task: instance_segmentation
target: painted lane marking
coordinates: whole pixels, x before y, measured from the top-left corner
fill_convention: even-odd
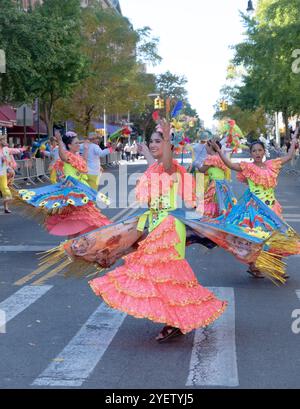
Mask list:
[[[38,378],[34,381],[32,385],[37,386],[54,386],[77,387],[81,386],[88,378],[106,351],[118,331],[126,316],[127,315],[111,309],[103,303],[90,317],[80,330],[63,350]]]
[[[21,313],[45,294],[54,286],[46,285],[44,286],[34,286],[36,287],[28,286],[24,287],[2,302],[0,304],[0,310],[5,311],[6,324],[11,320]]]
[[[185,386],[212,386],[235,387],[239,386],[236,349],[235,332],[235,300],[233,288],[210,288],[219,299],[228,301],[228,306],[224,314],[212,325],[205,329],[200,329],[195,332],[194,343],[191,358],[188,378]]]
[[[49,250],[57,245],[53,244],[52,246],[50,245],[46,245],[42,246],[40,245],[18,245],[4,246],[0,246],[0,252],[41,252]]]

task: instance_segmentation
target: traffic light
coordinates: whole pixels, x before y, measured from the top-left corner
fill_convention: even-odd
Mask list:
[[[220,104],[220,110],[223,111],[227,111],[228,109],[228,101],[221,101]]]
[[[158,96],[154,101],[154,109],[164,109],[165,103],[164,105],[164,100]]]

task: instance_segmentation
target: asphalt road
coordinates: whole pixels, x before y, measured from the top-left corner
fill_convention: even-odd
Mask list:
[[[300,360],[299,351],[300,335],[292,332],[293,310],[300,310],[300,257],[289,258],[288,269],[291,278],[285,286],[278,287],[266,280],[255,280],[245,273],[246,268],[221,249],[215,249],[209,252],[196,245],[187,249],[187,258],[202,285],[212,287],[220,297],[228,300],[230,306],[222,318],[205,330],[199,330],[159,346],[154,339],[162,326],[145,320],[138,320],[108,309],[92,292],[86,280],[66,279],[60,275],[49,277],[44,275],[28,276],[38,265],[37,251],[55,246],[60,240],[50,236],[35,223],[19,215],[17,210],[11,215],[0,214],[0,310],[6,310],[6,332],[0,335],[0,388],[150,388],[200,388],[300,388]],[[284,207],[286,218],[300,233],[300,177],[281,175],[277,197]],[[134,165],[129,167],[131,173],[142,170],[142,166]],[[234,182],[235,191],[240,195],[244,188]],[[116,216],[117,210],[109,210],[105,213],[110,217]],[[117,174],[118,169],[111,169],[112,174]]]

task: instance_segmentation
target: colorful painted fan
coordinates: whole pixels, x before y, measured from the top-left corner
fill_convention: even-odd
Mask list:
[[[19,197],[28,204],[37,208],[42,208],[48,211],[57,210],[71,205],[77,207],[84,206],[90,202],[96,202],[96,191],[88,186],[69,176],[64,182],[35,189],[29,190],[19,190]]]
[[[230,227],[237,227],[241,229],[248,235],[256,235],[266,240],[269,237],[276,233],[276,239],[274,239],[267,245],[271,252],[280,256],[285,257],[299,253],[299,236],[285,221],[278,216],[256,196],[248,190],[247,190],[243,196],[228,214],[223,215],[216,219],[209,221],[216,225]]]

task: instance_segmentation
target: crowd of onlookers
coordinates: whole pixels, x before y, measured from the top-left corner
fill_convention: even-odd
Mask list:
[[[132,161],[134,161],[133,162],[139,158],[138,145],[135,140],[131,145],[128,141],[125,145],[121,142],[118,143],[116,147],[116,151],[121,152],[121,156],[122,160],[126,160],[127,162]]]

